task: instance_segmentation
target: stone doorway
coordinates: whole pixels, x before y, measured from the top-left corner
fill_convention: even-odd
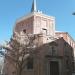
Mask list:
[[[50,61],[50,75],[59,75],[59,62],[57,61]]]

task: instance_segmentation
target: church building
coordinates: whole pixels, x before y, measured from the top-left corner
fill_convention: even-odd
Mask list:
[[[51,16],[49,16],[38,10],[37,9],[36,0],[33,0],[31,11],[28,15],[22,17],[17,20],[16,23],[14,30],[16,32],[21,33],[19,32],[24,30],[27,34],[30,34],[37,35],[38,41],[39,48],[38,46],[37,51],[37,53],[33,55],[32,64],[31,63],[30,67],[25,67],[24,72],[23,70],[23,75],[72,75],[73,67],[73,62],[74,58],[73,49],[70,44],[69,44],[65,41],[63,37],[57,37],[55,34],[55,17]],[[12,74],[13,72],[13,71],[11,68],[10,71],[8,69],[7,75],[14,75]],[[8,68],[10,68],[9,66]],[[11,73],[8,73],[9,72]]]

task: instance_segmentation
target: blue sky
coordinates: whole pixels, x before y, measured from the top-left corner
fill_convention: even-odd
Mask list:
[[[64,31],[68,32],[75,40],[75,16],[71,15],[73,14],[71,13],[75,11],[75,0],[37,0],[37,6],[38,10],[40,10],[44,13],[48,15],[53,16],[56,18],[56,30],[60,31]],[[5,40],[11,39],[10,38],[12,34],[14,25],[15,25],[16,19],[20,18],[20,17],[25,15],[30,12],[32,3],[33,0],[0,0],[0,43],[3,43],[4,39]]]

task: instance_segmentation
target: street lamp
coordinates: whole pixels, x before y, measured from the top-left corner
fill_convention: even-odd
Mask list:
[[[75,12],[73,12],[72,15],[75,15]]]
[[[73,62],[74,65],[73,70],[74,72],[73,73],[75,74],[75,56]],[[74,12],[71,14],[75,16],[75,12]]]

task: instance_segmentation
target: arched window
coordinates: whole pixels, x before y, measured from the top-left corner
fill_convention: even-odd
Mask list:
[[[33,58],[31,57],[30,56],[27,60],[27,69],[33,69]]]

